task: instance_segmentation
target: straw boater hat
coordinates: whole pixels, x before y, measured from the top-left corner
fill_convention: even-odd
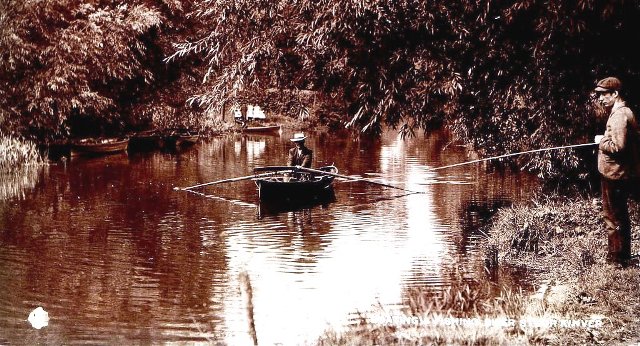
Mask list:
[[[293,137],[293,138],[290,139],[290,141],[295,142],[303,141],[307,138],[306,137],[303,133],[295,133]]]

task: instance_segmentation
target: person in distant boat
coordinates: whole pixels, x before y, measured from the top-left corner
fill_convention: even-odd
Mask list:
[[[305,142],[306,136],[302,133],[297,133],[289,140],[297,145],[289,150],[288,159],[288,166],[300,166],[306,168],[310,168],[311,166],[313,155],[312,150],[305,146]]]
[[[594,91],[598,97],[598,102],[602,104],[609,113],[604,134],[596,136],[594,140],[598,145],[598,169],[601,175],[601,187],[603,215],[608,236],[608,247],[607,262],[626,265],[631,258],[631,226],[628,207],[628,202],[634,179],[638,177],[639,170],[638,149],[638,127],[633,112],[626,104],[622,96],[622,83],[617,77],[607,77],[597,82]]]

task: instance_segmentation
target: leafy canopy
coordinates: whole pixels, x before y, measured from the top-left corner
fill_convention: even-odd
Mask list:
[[[64,137],[75,131],[92,131],[97,132],[121,130],[128,120],[131,105],[137,103],[140,92],[157,81],[160,69],[156,61],[161,61],[162,56],[153,59],[156,50],[162,50],[161,40],[157,39],[157,32],[171,15],[181,13],[182,5],[179,0],[118,2],[65,0],[55,1],[23,0],[0,1],[0,126],[8,132],[25,135],[43,140]],[[88,126],[73,126],[74,121],[79,124],[101,126],[94,130]]]
[[[485,156],[588,141],[600,129],[594,120],[594,106],[589,97],[595,81],[606,75],[619,75],[634,91],[639,57],[634,48],[640,21],[640,4],[636,2],[582,0],[553,2],[529,0],[495,1],[399,1],[299,0],[293,1],[239,0],[233,1],[211,0],[199,2],[194,13],[210,30],[197,40],[180,43],[170,60],[185,56],[205,56],[208,68],[202,92],[191,98],[192,103],[215,108],[235,98],[256,96],[270,88],[313,90],[338,103],[342,124],[367,132],[378,133],[385,123],[409,134],[416,128],[431,129],[444,124],[460,139],[470,143]],[[519,164],[546,175],[583,167],[591,153],[560,151],[522,157]]]

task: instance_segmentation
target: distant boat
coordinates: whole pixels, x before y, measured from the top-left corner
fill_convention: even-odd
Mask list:
[[[163,140],[161,134],[156,130],[147,130],[135,133],[130,139],[129,148],[133,150],[150,150],[158,148],[162,146],[162,142]]]
[[[273,167],[262,167],[257,170],[264,172],[274,171],[274,175],[262,178],[256,178],[254,181],[258,189],[258,193],[260,201],[268,201],[289,202],[293,203],[300,202],[306,202],[321,199],[331,192],[334,175],[338,173],[338,169],[334,166],[327,166],[317,169],[330,174],[317,174],[284,172],[284,166],[275,166]]]
[[[175,130],[171,131],[166,135],[164,139],[165,141],[165,145],[170,147],[172,146],[177,148],[179,147],[191,145],[196,144],[199,138],[199,135],[197,131],[188,130],[184,129]]]
[[[235,104],[232,108],[234,115],[234,119],[241,132],[246,133],[274,133],[280,131],[280,125],[269,124],[266,115],[259,105],[247,105],[246,113],[244,115],[239,104]]]
[[[72,142],[70,145],[70,150],[71,156],[86,155],[95,155],[108,154],[126,151],[129,143],[129,138],[104,138],[100,139],[84,139]]]
[[[264,126],[250,126],[244,127],[240,130],[244,133],[269,133],[278,132],[280,129],[280,125],[266,125]]]

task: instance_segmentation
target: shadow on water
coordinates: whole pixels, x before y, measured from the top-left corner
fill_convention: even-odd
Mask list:
[[[509,206],[513,203],[508,198],[504,197],[500,198],[496,198],[491,200],[471,200],[463,203],[461,209],[460,218],[462,225],[462,230],[467,234],[475,234],[481,227],[486,225],[494,214],[501,208]]]

